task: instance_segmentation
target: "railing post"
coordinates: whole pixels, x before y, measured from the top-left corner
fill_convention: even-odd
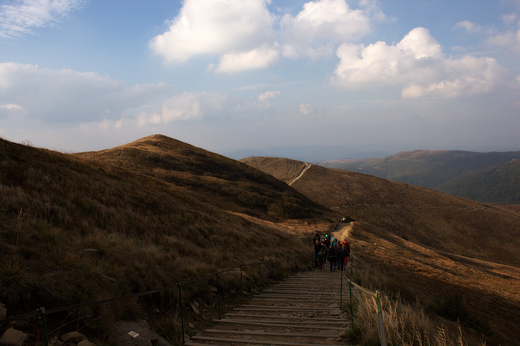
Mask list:
[[[379,291],[376,291],[376,300],[378,312],[379,328],[379,334],[380,338],[381,346],[387,346],[386,336],[385,332],[385,328],[383,318],[381,306],[380,301],[380,295]]]
[[[48,346],[48,335],[46,318],[45,307],[40,307],[39,310],[42,320],[43,333],[44,339],[44,346]]]
[[[220,293],[218,277],[218,273],[216,273],[216,278],[217,298],[218,314],[218,318],[220,321],[221,317],[220,298]]]
[[[242,264],[240,264],[240,306],[242,306],[243,302],[243,273]]]
[[[341,273],[340,278],[340,309],[344,308],[343,307],[342,301],[343,291],[343,273]]]
[[[185,343],[184,330],[183,308],[182,299],[181,285],[180,282],[177,282],[178,289],[179,295],[179,305],[181,321],[181,327],[182,341],[182,345]]]
[[[352,288],[351,279],[349,279],[349,287],[350,303],[351,321],[352,328],[354,325],[354,320],[353,307],[352,292]]]

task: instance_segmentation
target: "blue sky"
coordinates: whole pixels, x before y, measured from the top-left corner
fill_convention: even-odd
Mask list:
[[[486,1],[314,0],[193,0],[177,1],[155,0],[0,0],[0,136],[9,140],[66,152],[100,150],[127,143],[148,135],[160,133],[212,151],[229,155],[238,150],[258,150],[270,154],[309,160],[356,157],[374,152],[389,153],[414,149],[490,151],[520,150],[520,0]]]

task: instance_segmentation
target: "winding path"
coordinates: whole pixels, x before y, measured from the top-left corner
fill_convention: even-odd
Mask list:
[[[308,346],[313,345],[334,346],[345,345],[339,334],[347,328],[348,323],[339,307],[340,273],[314,270],[296,275],[269,289],[265,290],[248,304],[235,309],[229,313],[215,326],[195,336],[185,343],[186,346],[193,346],[256,345]]]
[[[303,174],[313,165],[309,163],[305,163],[306,166],[303,169],[297,177],[290,181],[288,185],[290,186],[303,176]]]

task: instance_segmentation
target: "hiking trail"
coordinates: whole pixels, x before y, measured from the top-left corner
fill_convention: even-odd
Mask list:
[[[309,163],[305,163],[306,166],[305,166],[297,177],[290,181],[288,185],[290,186],[303,176],[303,174],[313,165]]]
[[[213,327],[202,332],[186,341],[185,346],[215,346],[234,345],[239,346],[243,344],[258,345],[305,346],[313,345],[334,346],[345,345],[344,339],[339,336],[347,327],[349,322],[345,318],[345,313],[340,310],[340,278],[341,272],[331,272],[324,269],[323,271],[315,270],[297,274],[255,296],[250,302],[239,307],[228,313]]]

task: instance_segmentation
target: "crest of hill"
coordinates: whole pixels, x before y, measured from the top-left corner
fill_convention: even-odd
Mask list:
[[[498,203],[507,204],[520,199],[520,194],[511,192],[517,190],[518,184],[511,183],[506,185],[507,180],[497,176],[497,179],[502,179],[503,190],[500,194],[488,192],[496,182],[492,181],[493,175],[486,174],[485,185],[483,189],[477,190],[462,178],[504,165],[512,160],[520,159],[520,152],[495,152],[483,153],[464,151],[439,151],[418,150],[407,152],[403,152],[383,158],[369,158],[357,160],[346,160],[324,161],[319,164],[325,167],[340,169],[368,174],[387,179],[424,187],[454,194],[466,198],[471,196],[476,200],[489,203]]]
[[[313,165],[291,185],[310,198],[328,207],[351,220],[348,236],[352,246],[356,267],[372,268],[371,277],[366,279],[366,285],[375,284],[374,288],[397,294],[412,302],[417,299],[429,311],[445,318],[462,323],[466,334],[476,332],[491,345],[515,344],[520,335],[516,326],[520,319],[520,238],[520,207],[483,204],[420,187],[391,181],[364,174]],[[254,157],[241,160],[288,182],[300,174],[293,167],[305,167],[304,163],[296,161]],[[456,314],[447,313],[450,309],[461,310]],[[343,237],[345,233],[339,233],[337,237]]]
[[[94,152],[90,152],[75,154],[80,157],[107,163],[161,180],[190,190],[204,200],[226,209],[271,219],[294,219],[311,218],[321,215],[331,214],[331,212],[285,184],[271,176],[242,163],[162,135],[152,135],[127,144],[110,149]]]
[[[107,158],[119,155],[121,166],[95,159],[95,154],[72,155],[16,144],[0,138],[0,302],[6,305],[9,315],[14,316],[43,307],[54,307],[96,301],[166,287],[174,287],[177,282],[189,277],[200,277],[221,269],[265,259],[289,260],[302,262],[309,257],[310,245],[307,241],[317,230],[324,231],[331,226],[324,218],[282,222],[261,204],[244,214],[215,202],[218,198],[209,191],[204,192],[204,185],[220,184],[223,174],[243,174],[256,181],[248,184],[258,197],[270,201],[284,198],[285,194],[319,213],[322,209],[298,199],[299,193],[270,176],[242,164],[226,167],[228,161],[174,141],[159,137],[159,141],[149,138],[99,154]],[[163,165],[182,164],[182,154],[173,155],[170,162],[164,163],[160,159],[169,146],[192,151],[186,154],[194,163],[187,162],[185,167],[196,170],[198,159],[215,171],[215,176],[200,174],[200,178],[176,176],[186,188],[153,176]],[[80,311],[86,315],[77,318],[86,324],[84,333],[98,332],[90,329],[116,319],[142,316],[145,308],[128,302],[129,306],[116,305],[102,309],[103,316],[89,309]],[[57,329],[62,318],[50,320],[49,329]],[[185,292],[188,302],[197,293]],[[231,189],[233,179],[228,186],[219,185],[218,189]],[[0,334],[9,326],[1,325]],[[144,166],[155,163],[148,171]],[[239,210],[248,211],[243,204]],[[276,193],[279,185],[283,192]],[[209,292],[208,287],[200,289]]]

